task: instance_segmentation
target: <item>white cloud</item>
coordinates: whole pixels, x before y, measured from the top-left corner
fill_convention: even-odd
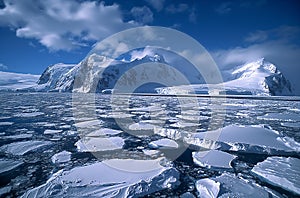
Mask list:
[[[69,0],[58,0],[54,1],[50,0],[4,0],[5,7],[0,10],[0,26],[8,26],[14,29],[18,37],[36,39],[43,45],[52,50],[71,50],[86,44],[86,42],[99,40],[124,29],[136,26],[135,22],[123,22],[122,15],[118,5],[105,5],[103,2],[99,3],[95,1],[80,2]]]
[[[220,14],[225,14],[229,13],[232,9],[231,7],[232,3],[230,2],[225,2],[223,3],[216,8],[215,11]]]
[[[7,70],[8,68],[8,66],[4,65],[6,64],[0,63],[0,70]]]
[[[145,0],[147,3],[151,5],[154,9],[158,11],[158,12],[162,10],[164,5],[165,0]]]
[[[131,13],[135,19],[135,20],[141,24],[147,24],[152,22],[153,20],[153,14],[151,10],[146,6],[142,6],[144,7],[134,7],[131,9]]]
[[[144,49],[140,50],[135,50],[130,53],[131,57],[131,61],[137,59],[139,60],[145,57],[146,55],[153,56],[155,55],[155,52],[154,52],[152,47],[145,47]]]

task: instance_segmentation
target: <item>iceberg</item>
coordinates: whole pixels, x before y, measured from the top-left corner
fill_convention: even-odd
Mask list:
[[[259,163],[255,166],[254,167],[251,172],[256,176],[263,181],[291,192],[299,196],[300,196],[300,182],[299,178],[300,172],[300,160],[296,158],[288,157],[289,158],[283,157],[269,157],[264,161]]]
[[[144,160],[122,159],[112,159],[80,167],[74,168],[68,171],[61,170],[51,176],[51,177],[46,183],[27,191],[22,197],[24,198],[29,197],[76,197],[141,197],[163,189],[176,187],[179,183],[179,172],[169,164],[161,165],[161,161],[166,158],[153,160]]]

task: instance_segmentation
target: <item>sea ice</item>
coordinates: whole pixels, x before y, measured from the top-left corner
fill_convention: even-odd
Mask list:
[[[24,118],[31,117],[36,117],[42,115],[44,115],[44,113],[40,112],[33,112],[29,113],[18,113],[13,116],[16,117],[26,117]]]
[[[13,135],[1,137],[4,139],[10,139],[14,140],[21,139],[31,138],[32,136],[32,134],[20,134],[16,135]]]
[[[37,150],[41,148],[49,145],[53,143],[50,142],[48,141],[26,141],[22,142],[16,142],[1,146],[0,149],[0,151],[14,155],[23,155],[29,152]]]
[[[162,159],[150,160],[115,159],[111,159],[102,162],[98,162],[90,165],[74,168],[68,171],[61,170],[53,175],[51,177],[46,183],[33,189],[27,191],[22,197],[47,197],[51,196],[60,197],[139,197],[167,188],[171,188],[178,185],[179,174],[177,170],[170,165],[161,166],[160,161]]]
[[[13,122],[0,122],[0,126],[9,126],[13,124]]]
[[[160,135],[160,136],[165,137],[176,140],[180,139],[182,136],[181,137],[181,132],[180,132],[176,129],[172,129],[159,127],[155,127],[154,129],[154,133]]]
[[[46,129],[44,132],[45,136],[47,134],[54,134],[62,132],[62,130],[54,130]]]
[[[124,144],[125,144],[123,139],[120,137],[111,137],[107,138],[99,137],[84,137],[75,143],[75,147],[76,146],[78,151],[81,152],[90,152],[107,151],[119,149],[122,149]]]
[[[198,133],[194,134],[190,137],[184,138],[185,142],[195,145],[203,142],[199,140],[213,141],[222,142],[230,146],[232,151],[233,150],[237,151],[242,150],[248,152],[253,152],[253,153],[257,152],[256,148],[252,146],[254,146],[264,149],[260,152],[270,149],[274,149],[278,151],[291,152],[299,150],[299,148],[291,147],[290,148],[289,143],[284,138],[279,135],[277,131],[271,130],[259,125],[253,126],[230,125],[223,128],[217,130]]]
[[[174,148],[178,148],[178,144],[173,140],[167,139],[168,138],[164,138],[162,139],[158,139],[160,140],[150,142],[149,145],[150,147],[155,148],[169,148],[167,149]]]
[[[285,122],[280,124],[282,125],[282,126],[294,128],[298,128],[300,131],[300,122]]]
[[[67,162],[71,160],[71,152],[65,151],[61,151],[63,152],[60,152],[52,156],[51,159],[52,163],[62,163]]]
[[[214,168],[221,168],[230,169],[232,168],[231,164],[232,160],[236,158],[236,156],[222,151],[214,150],[211,150],[207,151],[193,152],[192,155],[194,163],[198,165],[203,167]]]
[[[290,113],[269,113],[262,116],[256,117],[259,119],[266,120],[270,120],[287,121],[293,121],[295,122],[300,121],[300,117],[299,113],[294,113],[288,112]]]
[[[23,162],[18,160],[4,159],[0,159],[0,174],[11,171],[23,164]]]
[[[85,136],[92,137],[96,137],[110,135],[116,135],[121,133],[124,132],[120,130],[116,130],[108,128],[102,128],[100,129],[99,129],[88,134]]]
[[[155,125],[150,124],[143,122],[138,122],[140,123],[136,123],[129,125],[129,129],[132,130],[154,130],[155,126]]]
[[[203,178],[205,179],[198,180],[195,185],[198,192],[199,197],[204,198],[215,198],[217,197],[220,190],[220,183],[208,178]]]
[[[254,167],[251,172],[256,176],[265,182],[269,183],[272,185],[280,187],[286,190],[294,193],[300,196],[300,182],[299,178],[300,172],[300,160],[296,158],[288,157],[289,158],[281,157],[269,157],[264,161],[259,163],[255,166]]]
[[[198,191],[199,195],[204,195],[199,197],[220,197],[224,198],[233,197],[254,197],[267,198],[271,197],[270,193],[265,189],[258,185],[250,181],[240,178],[239,177],[232,174],[227,173],[223,173],[222,175],[215,178],[209,178],[198,180],[196,183],[196,187]]]
[[[92,128],[96,126],[100,126],[98,127],[102,126],[103,122],[104,121],[98,120],[87,120],[89,121],[77,122],[76,121],[75,126],[78,128]]]

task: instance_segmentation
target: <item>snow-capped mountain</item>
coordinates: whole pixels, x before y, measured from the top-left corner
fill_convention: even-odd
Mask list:
[[[201,76],[194,71],[193,68],[186,64],[184,65],[174,64],[174,65],[166,61],[163,55],[156,53],[128,61],[111,59],[107,57],[95,54],[91,54],[77,65],[71,65],[59,64],[48,67],[39,80],[38,85],[34,89],[38,91],[78,92],[86,93],[91,92],[100,92],[106,89],[113,89],[118,80],[124,90],[119,90],[125,92],[127,87],[138,87],[142,80],[153,79],[164,82],[170,85],[179,85],[183,84],[179,80],[177,69],[186,76],[187,76],[190,83],[199,83],[203,82]],[[149,92],[154,92],[154,88],[161,85],[155,85],[151,84],[138,91]],[[152,63],[152,65],[144,65],[146,63]],[[167,67],[164,65],[172,65],[172,67]],[[142,67],[136,67],[142,65]]]
[[[36,86],[34,86],[34,90],[39,91],[49,91],[54,90],[57,86],[58,81],[62,78],[62,76],[69,72],[75,65],[73,64],[67,64],[60,63],[49,66],[44,72],[43,72],[38,81],[38,85]]]
[[[157,92],[163,94],[194,93],[206,94],[212,90],[218,90],[221,86],[225,88],[225,93],[233,95],[293,95],[293,89],[288,79],[279,71],[275,65],[267,61],[263,58],[222,72],[226,78],[223,84],[206,85],[201,75],[188,61],[176,58],[177,55],[167,51],[152,49],[151,53],[146,53],[139,57],[128,60],[117,60],[96,54],[92,54],[87,57],[77,65],[67,64],[58,64],[49,66],[41,76],[36,87],[35,85],[31,90],[40,91],[75,92],[81,92],[85,93],[94,92],[101,92],[108,89],[114,89],[116,84],[121,85],[121,92],[130,92],[135,90],[129,90],[133,87],[137,88],[145,82],[154,82],[154,84],[149,84],[134,91],[139,92]],[[185,82],[181,80],[182,76],[188,79]],[[225,94],[221,93],[214,92],[214,94]],[[151,65],[144,65],[149,62]]]
[[[40,77],[40,75],[24,74],[18,73],[6,72],[0,71],[0,90],[3,91],[14,91],[30,87],[35,86]]]
[[[241,66],[239,66],[231,70],[232,80],[225,82],[224,85],[226,87],[238,88],[250,91],[254,94],[263,93],[267,93],[271,95],[293,95],[292,87],[289,81],[285,77],[277,68],[275,65],[269,62],[263,58],[253,62],[251,62]]]
[[[213,94],[223,94],[224,90],[226,94],[235,95],[294,95],[293,90],[291,84],[287,78],[279,71],[275,65],[269,62],[263,58],[256,61],[244,64],[223,72],[223,76],[226,76],[225,82],[220,84],[209,85],[205,84],[195,84],[187,86],[178,86],[163,88],[159,88],[155,90],[161,94],[191,94],[189,93],[208,94],[209,92],[213,92]]]

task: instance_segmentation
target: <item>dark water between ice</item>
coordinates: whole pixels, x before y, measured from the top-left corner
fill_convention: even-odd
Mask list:
[[[151,126],[159,125],[161,127],[174,129],[191,133],[198,133],[217,128],[212,122],[217,122],[219,128],[222,121],[222,127],[232,125],[263,125],[278,132],[281,136],[289,137],[300,143],[300,102],[294,101],[259,100],[243,99],[220,99],[215,103],[208,98],[197,98],[198,104],[194,103],[195,99],[191,100],[187,98],[180,101],[176,98],[151,96],[147,97],[137,96],[131,97],[129,106],[123,107],[122,100],[111,108],[110,95],[96,95],[94,104],[87,100],[72,102],[72,94],[64,93],[0,93],[0,158],[1,162],[0,173],[0,191],[3,196],[11,197],[20,196],[28,190],[43,184],[50,178],[52,174],[62,169],[67,170],[95,162],[102,159],[117,158],[125,158],[130,152],[138,153],[145,149],[154,149],[149,147],[149,142],[163,138],[158,134],[151,133]],[[112,137],[120,137],[125,140],[122,151],[103,152],[100,159],[88,152],[82,152],[74,144],[80,140],[80,135],[77,131],[76,123],[92,120],[100,120],[101,126],[94,125],[93,131],[97,127],[102,127],[124,131]],[[191,153],[195,147],[190,147],[176,159],[172,159],[174,166],[180,173],[180,185],[173,189],[164,190],[153,193],[147,196],[178,196],[186,192],[198,196],[194,184],[197,179],[221,175],[225,170],[216,170],[200,167],[194,164]],[[256,154],[234,151],[238,158],[233,165],[235,169],[228,172],[240,173],[246,178],[253,178],[249,173],[250,169],[258,162],[262,161],[268,157],[267,153]],[[146,136],[141,136],[128,133],[116,123],[116,118],[126,126],[128,116],[137,123],[144,120],[147,124],[138,127],[150,127]],[[63,163],[53,163],[52,156],[62,151],[67,151],[71,153],[71,159]],[[292,196],[289,191],[258,181],[260,185],[265,186],[283,195]],[[16,144],[9,148],[5,145],[20,142],[31,142],[38,145],[33,147]],[[223,114],[216,120],[212,120],[212,114]],[[290,155],[299,159],[299,153],[295,152]],[[84,96],[91,99],[94,95]]]

